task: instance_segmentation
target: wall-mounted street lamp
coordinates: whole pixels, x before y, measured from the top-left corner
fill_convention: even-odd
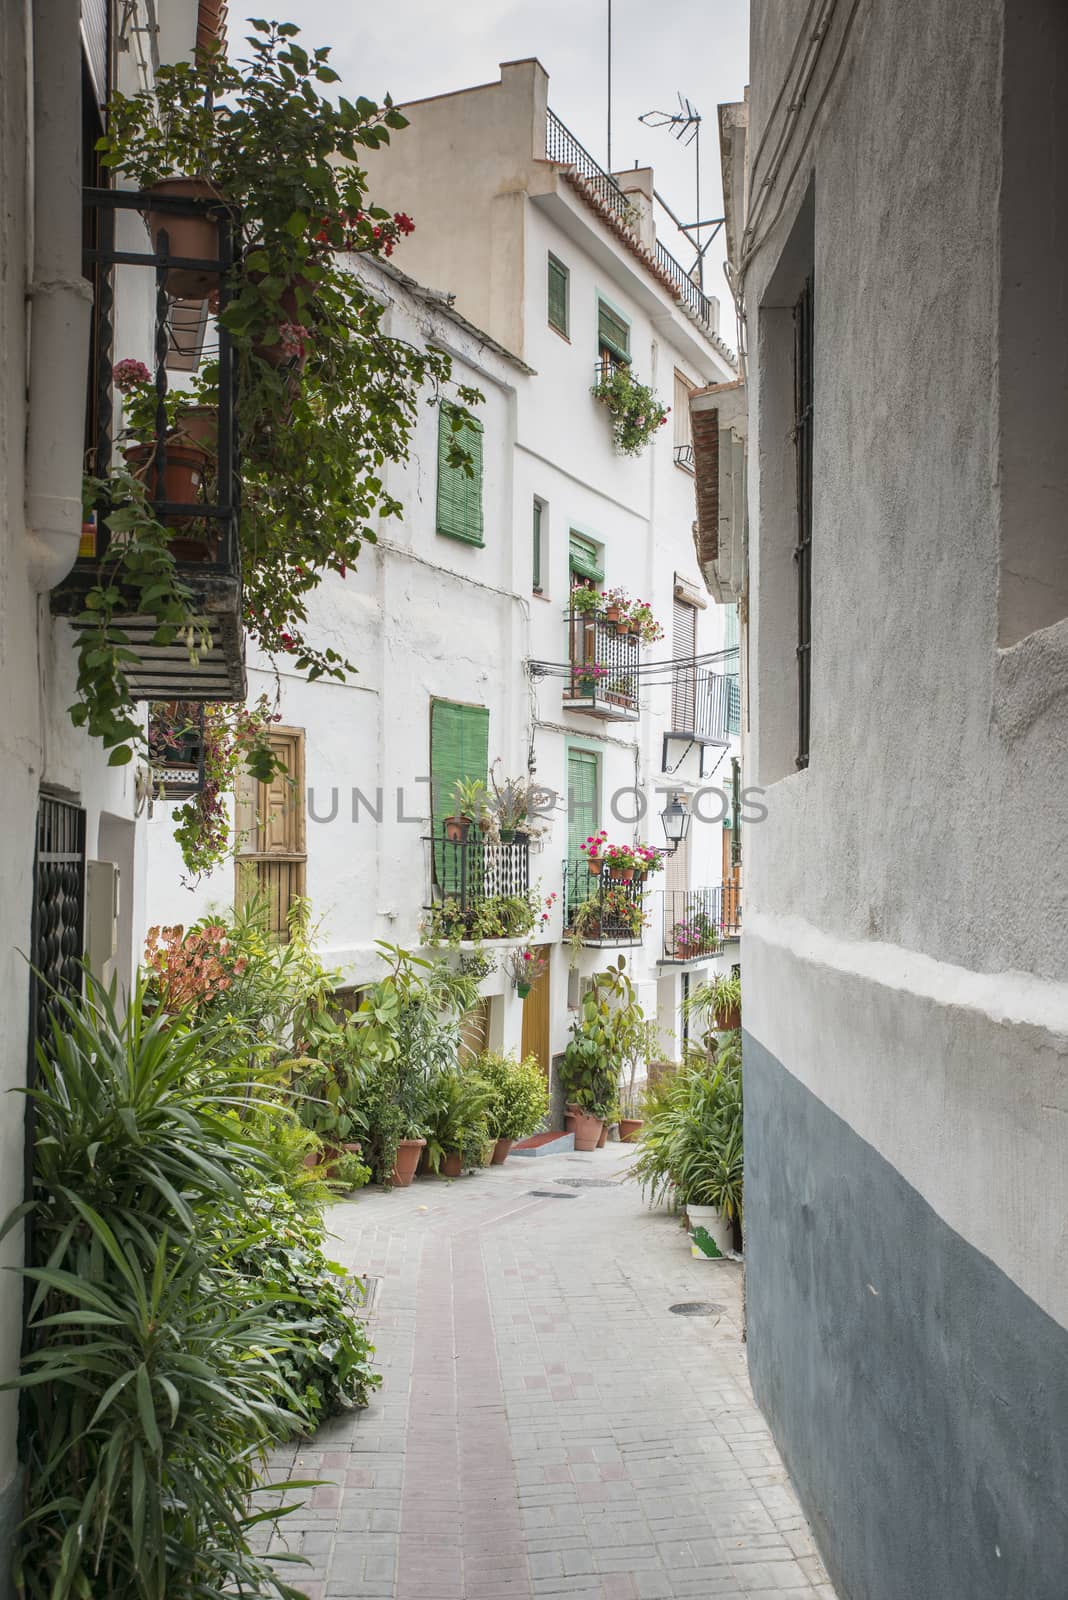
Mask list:
[[[674,854],[687,837],[691,821],[691,815],[688,809],[682,805],[680,791],[675,791],[671,796],[661,815],[661,819],[669,853]]]

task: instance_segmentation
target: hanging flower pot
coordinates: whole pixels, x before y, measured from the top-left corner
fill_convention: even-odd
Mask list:
[[[516,985],[516,991],[520,1000],[525,1000],[531,992],[532,986],[529,982],[519,981]]]
[[[199,200],[218,200],[217,192],[206,179],[176,176],[157,181],[146,197],[145,216],[154,251],[159,249],[160,234],[167,232],[167,254],[218,263],[218,227],[213,219],[203,215],[183,216],[167,211],[154,211],[151,206],[152,195],[170,198],[187,198]],[[207,298],[218,283],[219,267],[212,269],[168,267],[165,282],[167,293],[174,298],[197,301]]]

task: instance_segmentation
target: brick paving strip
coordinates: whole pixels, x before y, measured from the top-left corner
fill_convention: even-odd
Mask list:
[[[741,1336],[741,1281],[737,1266],[692,1261],[674,1218],[646,1211],[629,1183],[571,1191],[570,1201],[531,1197],[581,1176],[622,1178],[630,1153],[612,1146],[593,1155],[543,1158],[535,1175],[519,1160],[457,1183],[424,1183],[392,1195],[366,1193],[330,1213],[338,1259],[381,1280],[370,1331],[385,1382],[366,1411],[331,1419],[311,1441],[275,1454],[274,1474],[328,1479],[270,1540],[270,1549],[301,1551],[312,1564],[284,1575],[315,1600],[834,1600],[780,1459],[749,1393]],[[712,1299],[719,1309],[706,1319],[674,1316],[671,1303]]]

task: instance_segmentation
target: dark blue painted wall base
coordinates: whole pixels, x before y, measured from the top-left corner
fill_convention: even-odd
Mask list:
[[[898,1172],[795,1079],[757,1041],[745,1035],[746,1268],[749,1363],[756,1397],[770,1422],[842,1600],[1068,1600],[1068,1333],[1038,1308],[1001,1270],[949,1228]],[[996,1229],[998,1217],[978,1219]]]

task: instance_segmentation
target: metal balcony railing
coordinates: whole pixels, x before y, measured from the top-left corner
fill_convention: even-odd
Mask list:
[[[684,662],[675,665],[672,681],[672,736],[688,737],[696,741],[726,745],[739,728],[738,680],[734,676],[721,674]]]
[[[698,285],[661,241],[656,241],[656,263],[671,279],[680,297],[690,312],[700,320],[711,331],[715,331],[716,312],[713,304]]]
[[[565,686],[563,702],[565,708],[584,711],[607,720],[636,720],[639,714],[639,673],[641,646],[640,637],[602,612],[572,612],[567,617],[571,675]]]
[[[729,880],[722,884],[721,893],[720,926],[724,939],[737,939],[741,935],[742,917],[742,896],[741,883]]]
[[[106,483],[113,469],[115,268],[133,266],[151,270],[155,279],[154,387],[157,400],[154,437],[126,450],[126,469],[146,483],[153,516],[168,529],[177,576],[188,586],[212,641],[193,661],[184,637],[160,643],[156,618],[131,611],[115,617],[135,658],[124,667],[135,698],[147,700],[231,701],[245,698],[245,683],[239,546],[240,472],[237,445],[237,387],[232,344],[225,326],[217,322],[218,402],[214,418],[205,419],[211,442],[180,442],[167,423],[168,363],[174,347],[172,321],[177,303],[167,286],[182,278],[209,281],[201,296],[215,319],[225,307],[238,236],[235,214],[215,201],[89,187],[82,193],[87,219],[84,265],[94,284],[91,391],[95,433],[91,455],[94,477]],[[138,251],[116,246],[116,213],[150,211],[158,218],[200,218],[215,226],[217,241],[213,258],[185,257],[170,253],[168,227],[159,224],[154,247]],[[104,494],[83,532],[82,547],[70,573],[51,595],[52,610],[77,622],[87,593],[107,570],[112,506]],[[175,484],[196,485],[195,497],[175,498]]]
[[[723,895],[721,885],[691,890],[665,891],[663,895],[662,923],[663,943],[662,961],[666,963],[687,963],[719,954],[723,944],[721,921]]]
[[[548,160],[572,167],[600,201],[614,211],[627,226],[631,225],[632,207],[618,184],[596,161],[552,111],[548,109],[546,125],[546,156]]]
[[[449,905],[449,912],[465,936],[474,933],[475,913],[490,902],[524,901],[530,888],[529,841],[523,838],[505,842],[489,842],[476,830],[464,840],[447,839],[442,825],[423,841],[426,858],[426,895],[424,907],[429,910]],[[502,905],[502,912],[509,921],[509,908]]]
[[[588,861],[584,859],[564,862],[564,929],[567,934],[578,936],[584,944],[603,946],[641,945],[645,921],[645,877],[636,874],[628,880],[605,869],[598,873],[592,872]]]
[[[674,445],[674,462],[693,473],[695,466],[694,446],[690,443]]]

